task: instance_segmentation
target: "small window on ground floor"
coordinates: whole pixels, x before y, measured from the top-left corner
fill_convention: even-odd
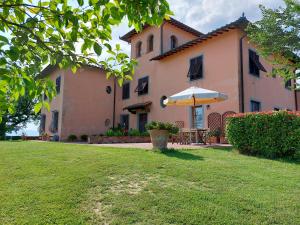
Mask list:
[[[44,133],[45,132],[46,124],[46,115],[44,114],[41,115],[40,126],[40,133]]]
[[[123,129],[128,130],[129,130],[129,115],[127,114],[123,114],[122,116],[121,114],[120,120],[120,124]]]
[[[257,101],[251,100],[250,105],[251,103],[251,112],[260,112],[261,110],[261,103]]]
[[[145,132],[146,130],[146,128],[145,127],[148,121],[148,117],[147,113],[141,113],[139,114],[138,115],[138,128],[140,132]]]
[[[59,112],[57,111],[53,111],[52,114],[51,128],[50,126],[51,129],[50,129],[52,133],[56,133],[58,130],[59,114]]]

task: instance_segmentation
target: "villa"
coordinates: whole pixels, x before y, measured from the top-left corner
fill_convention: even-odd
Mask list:
[[[231,114],[241,112],[280,110],[298,110],[300,106],[300,94],[290,88],[294,81],[284,83],[283,78],[266,76],[268,72],[272,71],[272,66],[259,56],[254,45],[250,43],[244,30],[249,22],[244,16],[233,22],[208,33],[204,34],[174,19],[167,20],[159,27],[144,26],[140,34],[133,30],[122,36],[121,40],[128,42],[131,46],[131,57],[137,59],[138,64],[132,81],[125,82],[123,86],[119,88],[114,79],[106,80],[105,71],[99,68],[84,66],[77,71],[75,75],[69,70],[65,71],[59,69],[55,66],[49,66],[41,73],[42,77],[48,76],[55,81],[56,89],[58,94],[51,103],[51,111],[42,110],[41,125],[41,131],[53,135],[58,135],[61,140],[65,140],[70,134],[81,135],[91,135],[104,133],[108,129],[119,124],[128,129],[137,129],[144,131],[146,122],[154,120],[176,123],[183,127],[193,127],[202,128],[223,127],[225,117]],[[228,94],[228,100],[223,102],[209,105],[201,105],[194,107],[180,107],[164,106],[165,98],[192,86],[195,86]]]

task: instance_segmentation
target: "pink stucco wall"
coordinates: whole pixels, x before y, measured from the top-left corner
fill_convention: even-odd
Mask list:
[[[55,71],[50,77],[53,81],[60,74],[62,75],[61,94],[55,98],[51,104],[51,111],[55,109],[59,110],[59,130],[58,134],[63,141],[71,134],[75,134],[79,137],[84,134],[89,135],[104,133],[108,128],[112,126],[113,116],[113,80],[107,80],[103,70],[87,67],[83,67],[74,74],[69,70],[65,71],[59,70]],[[51,122],[51,113],[43,109],[43,113],[45,113],[47,118],[46,127],[46,132],[52,135],[48,128]],[[107,94],[106,89],[107,86],[111,86],[112,90],[111,94]],[[110,119],[110,124],[105,127],[105,120]]]
[[[125,106],[148,101],[153,101],[148,116],[148,121],[155,120],[174,122],[177,121],[184,121],[185,127],[191,127],[191,109],[188,107],[170,107],[162,108],[160,105],[160,99],[163,95],[169,96],[192,86],[196,86],[225,93],[229,96],[228,100],[221,103],[212,104],[208,107],[204,105],[204,126],[207,127],[207,114],[214,112],[222,114],[227,111],[240,112],[240,91],[239,87],[240,71],[240,54],[239,41],[243,34],[240,30],[235,29],[168,57],[158,61],[149,61],[159,50],[158,44],[155,44],[156,48],[154,52],[142,54],[142,57],[138,58],[139,65],[136,69],[134,78],[131,82],[131,88],[130,99],[126,100],[121,100],[121,88],[116,97],[118,98],[117,114],[130,114],[130,128],[138,128],[137,117],[138,116],[122,110]],[[273,110],[275,106],[284,109],[288,109],[295,110],[295,99],[292,91],[285,89],[282,79],[267,77],[265,73],[261,72],[260,78],[253,77],[249,72],[248,49],[254,47],[249,44],[246,38],[243,43],[244,73],[244,103],[245,111],[250,111],[250,100],[261,101],[262,110]],[[203,55],[204,59],[204,78],[196,81],[189,81],[187,75],[189,67],[189,61],[192,57]],[[145,76],[149,76],[149,94],[142,96],[138,96],[134,91],[138,83],[138,79]],[[146,30],[132,39],[132,43],[143,42],[149,33],[158,34],[158,28],[153,27]],[[269,72],[273,69],[265,60],[261,59],[262,63]],[[177,37],[186,33],[177,28],[173,28],[176,32]],[[164,46],[170,47],[169,38],[164,38]]]
[[[62,111],[63,97],[64,88],[63,88],[65,84],[65,71],[56,69],[56,70],[52,72],[52,73],[48,78],[55,82],[56,78],[60,76],[61,76],[61,85],[60,94],[57,95],[52,101],[50,105],[50,111],[49,111],[44,108],[41,110],[41,114],[45,114],[46,116],[45,128],[45,132],[50,135],[55,135],[51,132],[50,131],[50,125],[52,121],[52,112],[55,111],[61,112]],[[56,134],[60,136],[61,134],[62,125],[61,127],[62,120],[61,113],[59,116],[58,128],[58,132],[54,134]]]
[[[253,100],[261,102],[261,107],[263,111],[273,110],[275,108],[295,110],[296,109],[294,91],[285,88],[284,80],[278,76],[274,78],[269,75],[272,71],[272,67],[267,61],[260,57],[260,61],[264,66],[267,71],[267,73],[260,71],[260,77],[255,77],[249,73],[249,61],[248,52],[250,48],[255,51],[255,47],[251,44],[250,44],[248,39],[244,39],[243,43],[244,47],[243,49],[244,59],[244,74],[245,88],[244,86],[245,94],[245,111],[250,111],[250,101]]]
[[[184,121],[184,127],[190,127],[192,122],[191,107],[161,107],[160,100],[162,96],[169,96],[192,86],[223,92],[229,96],[227,101],[204,106],[204,127],[207,128],[207,116],[214,111],[222,114],[227,111],[240,112],[240,68],[240,38],[244,35],[240,30],[234,29],[217,36],[158,61],[150,61],[150,59],[160,54],[161,48],[161,34],[160,27],[148,27],[140,33],[132,37],[131,42],[132,57],[135,58],[136,44],[142,40],[142,56],[137,59],[138,63],[133,80],[130,83],[130,98],[122,101],[122,88],[117,86],[116,95],[116,124],[120,122],[120,115],[129,113],[129,128],[138,128],[138,114],[132,114],[122,108],[139,103],[152,102],[148,116],[148,121],[155,120],[172,122]],[[74,75],[69,71],[61,71],[57,70],[49,77],[54,80],[60,73],[62,77],[61,94],[55,98],[51,104],[51,110],[56,110],[60,112],[58,133],[63,141],[71,134],[80,135],[85,134],[89,135],[103,133],[112,126],[113,114],[113,93],[107,94],[105,90],[107,85],[113,87],[113,80],[106,80],[104,71],[87,67],[83,67]],[[255,100],[261,102],[262,110],[271,110],[275,108],[296,110],[294,92],[285,88],[282,79],[268,77],[262,71],[259,79],[249,74],[248,48],[255,49],[245,38],[243,42],[244,92],[245,111],[250,111],[250,101]],[[163,33],[164,51],[168,51],[170,47],[170,36],[175,33],[180,45],[196,37],[166,22]],[[203,55],[204,71],[203,78],[195,81],[190,81],[187,76],[190,64],[190,58]],[[149,76],[149,89],[148,94],[140,96],[134,91],[138,84],[138,78]],[[154,35],[154,48],[152,52],[147,52],[147,40],[150,35]],[[46,130],[49,126],[51,121],[51,113],[42,110],[47,115]],[[272,67],[264,60],[260,60],[267,70],[271,71]],[[111,120],[110,126],[105,126],[105,119]]]
[[[185,127],[190,127],[191,123],[191,111],[189,107],[170,107],[162,108],[160,105],[160,98],[163,96],[170,96],[191,86],[196,86],[219,91],[228,94],[229,98],[226,102],[213,104],[208,109],[204,106],[205,115],[211,112],[217,111],[222,113],[229,110],[238,111],[238,54],[237,31],[227,33],[212,40],[185,50],[159,61],[148,61],[154,55],[144,55],[138,59],[139,64],[135,73],[134,79],[131,83],[131,98],[122,102],[121,97],[121,91],[118,92],[117,99],[119,100],[117,114],[127,113],[122,110],[123,107],[134,104],[148,101],[152,101],[151,111],[148,115],[148,120],[157,120],[173,122],[178,121],[184,121]],[[203,55],[204,59],[204,78],[196,81],[191,82],[187,76],[189,67],[189,61],[192,57]],[[144,96],[138,96],[134,91],[139,77],[149,76],[149,93]],[[137,115],[130,114],[130,127],[137,128]],[[208,121],[204,120],[206,127]]]

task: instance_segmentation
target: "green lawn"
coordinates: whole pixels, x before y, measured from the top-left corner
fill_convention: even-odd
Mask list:
[[[283,162],[244,156],[227,149],[204,149],[164,153],[133,149],[124,149],[102,148],[94,146],[53,143],[21,142],[0,142],[0,224],[135,224],[271,224],[300,224],[300,165],[296,162]]]

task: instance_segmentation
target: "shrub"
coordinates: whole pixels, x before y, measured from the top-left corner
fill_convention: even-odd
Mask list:
[[[128,134],[128,136],[140,136],[141,134],[139,130],[135,129],[129,129]]]
[[[156,129],[161,130],[165,130],[169,131],[169,133],[173,134],[177,134],[179,130],[176,126],[170,123],[166,123],[157,121],[153,121],[147,124],[146,125],[146,129],[148,130],[152,130]]]
[[[88,139],[88,135],[84,134],[80,136],[81,140],[82,141],[86,142]]]
[[[70,134],[68,137],[68,141],[71,141],[72,142],[77,140],[77,136],[73,134]]]
[[[222,132],[221,129],[215,129],[217,130],[212,130],[208,132],[208,137],[221,137],[222,136]]]
[[[105,136],[113,137],[114,136],[124,136],[124,134],[121,130],[117,129],[111,129],[113,128],[110,129],[105,132]]]
[[[300,113],[295,113],[283,111],[278,112],[249,113],[243,114],[238,114],[228,118],[226,129],[226,135],[229,142],[231,144],[243,154],[258,155],[270,158],[294,156],[300,152]]]

